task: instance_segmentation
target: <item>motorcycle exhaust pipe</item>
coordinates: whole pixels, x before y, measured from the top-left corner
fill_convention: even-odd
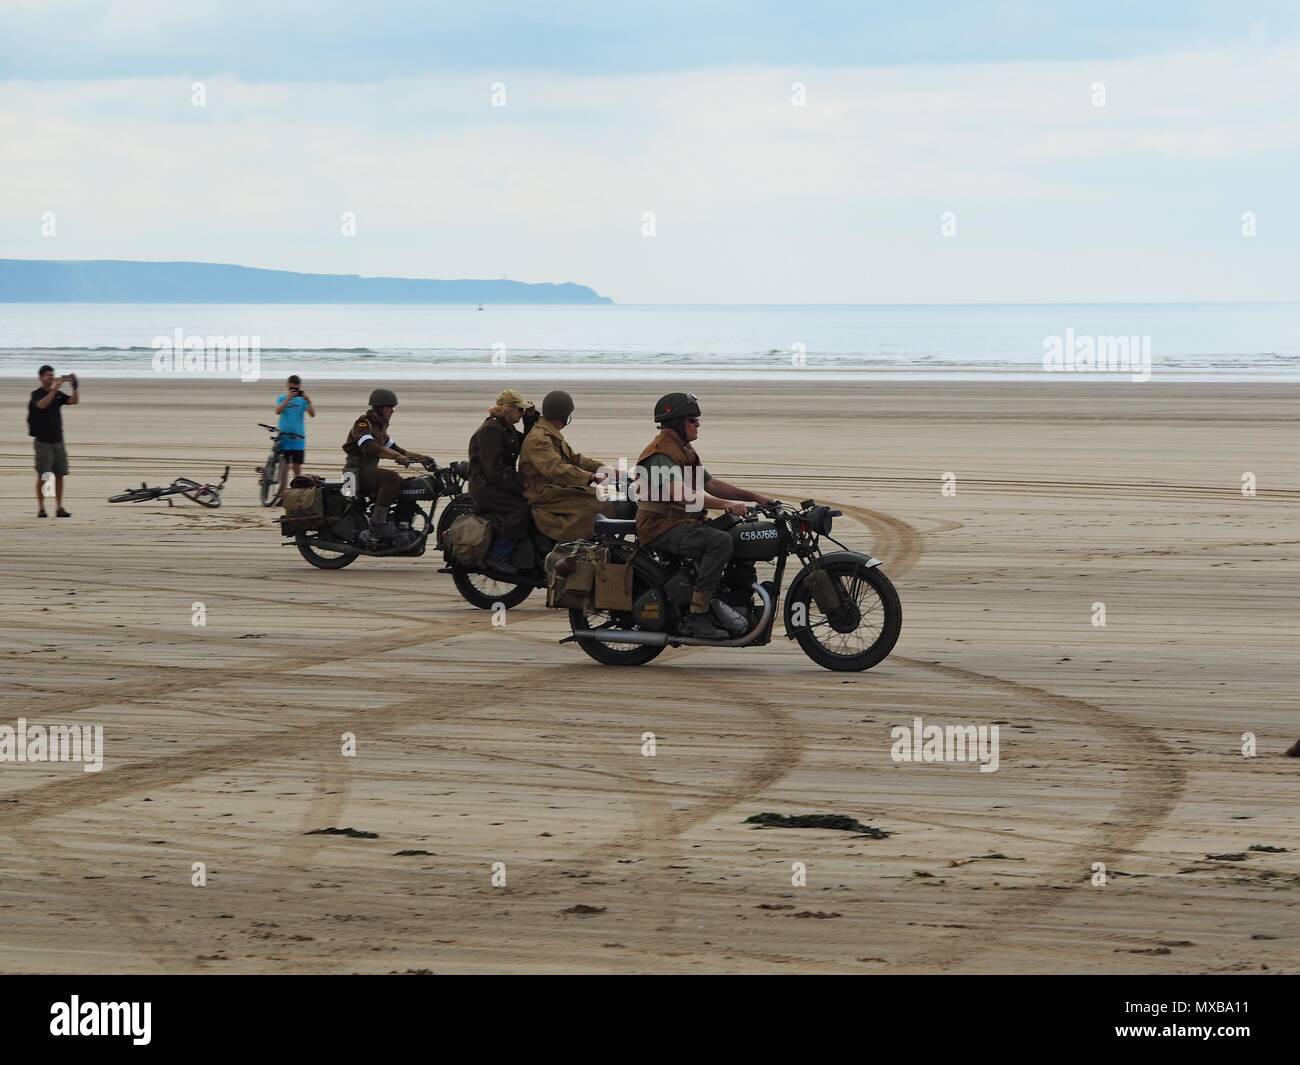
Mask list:
[[[362,548],[357,545],[348,545],[327,541],[319,540],[312,542],[309,546],[326,550],[330,550],[374,557],[379,557],[409,552],[427,540],[427,534],[417,541],[407,544],[379,550]],[[293,541],[289,541],[290,546]]]
[[[561,642],[579,638],[586,639],[596,639],[602,642],[629,643],[654,646],[688,646],[737,647],[749,645],[764,631],[771,620],[774,609],[774,601],[765,588],[757,582],[751,586],[763,602],[763,611],[757,624],[746,633],[729,640],[720,641],[688,636],[676,636],[662,632],[643,632],[635,630],[608,629],[594,630],[572,635]]]

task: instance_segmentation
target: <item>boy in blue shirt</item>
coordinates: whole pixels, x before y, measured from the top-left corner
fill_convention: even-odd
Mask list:
[[[300,475],[305,456],[305,414],[314,418],[315,412],[311,401],[301,387],[301,378],[297,375],[291,375],[287,380],[287,393],[277,397],[276,412],[279,416],[278,427],[282,434],[291,432],[297,436],[277,436],[277,449],[282,455],[280,491],[282,495],[287,485],[290,465],[294,478]]]

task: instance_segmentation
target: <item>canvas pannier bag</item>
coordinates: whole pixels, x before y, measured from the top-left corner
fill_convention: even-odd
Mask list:
[[[453,521],[446,533],[446,546],[455,560],[465,566],[478,566],[484,562],[494,539],[494,527],[489,518],[477,514],[467,513],[459,516]]]
[[[547,607],[559,609],[586,609],[593,598],[598,564],[604,561],[606,549],[584,541],[572,541],[558,544],[547,556],[545,563],[547,582]]]
[[[283,496],[284,515],[281,519],[281,531],[285,536],[300,532],[316,531],[325,528],[323,492],[319,484],[313,483],[307,487],[290,487],[285,489]]]
[[[601,610],[630,611],[633,605],[632,586],[632,566],[611,561],[607,559],[596,566],[594,601],[596,607]]]

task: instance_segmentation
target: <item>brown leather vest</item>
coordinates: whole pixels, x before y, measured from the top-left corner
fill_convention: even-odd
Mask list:
[[[648,544],[672,528],[685,522],[704,521],[707,516],[703,508],[689,512],[684,502],[656,500],[642,502],[639,498],[636,519],[637,538],[640,542]],[[654,454],[664,454],[685,471],[689,469],[698,470],[702,463],[692,447],[670,430],[663,429],[640,454],[637,460],[638,466]],[[642,497],[649,491],[651,481],[645,480],[638,486]],[[696,488],[702,491],[702,485],[696,480]],[[695,473],[691,477],[698,478],[701,474]]]

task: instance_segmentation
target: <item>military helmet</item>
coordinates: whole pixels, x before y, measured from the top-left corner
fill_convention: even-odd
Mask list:
[[[697,397],[693,394],[678,392],[665,395],[658,400],[655,406],[653,418],[656,423],[661,423],[674,420],[682,417],[699,417],[701,412]]]
[[[381,407],[389,406],[394,407],[398,405],[398,400],[396,395],[392,390],[384,388],[377,388],[372,391],[369,398],[369,403],[371,407],[377,409]]]
[[[542,405],[542,416],[548,419],[553,419],[559,421],[566,421],[573,413],[575,406],[573,399],[568,392],[561,390],[550,391],[544,398]]]

